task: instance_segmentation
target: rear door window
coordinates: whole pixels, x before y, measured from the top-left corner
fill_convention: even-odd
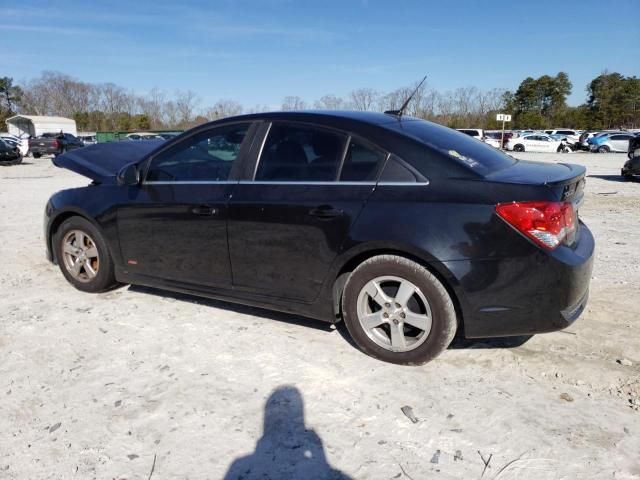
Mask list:
[[[300,182],[312,182],[333,181],[337,179],[338,171],[344,152],[347,136],[330,130],[311,126],[293,124],[275,123],[270,128],[258,165],[255,177],[255,181]]]

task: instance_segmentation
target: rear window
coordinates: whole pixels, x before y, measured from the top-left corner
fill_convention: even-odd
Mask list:
[[[506,168],[516,163],[515,159],[486,144],[455,130],[429,122],[420,120],[407,120],[398,123],[396,129],[400,132],[410,136],[435,149],[452,160],[463,164],[480,174],[485,175]],[[420,165],[414,165],[421,171]]]

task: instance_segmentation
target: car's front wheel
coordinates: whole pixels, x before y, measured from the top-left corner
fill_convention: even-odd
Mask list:
[[[77,289],[88,292],[101,292],[112,288],[117,285],[114,273],[114,265],[105,240],[102,235],[95,226],[82,217],[74,216],[64,221],[54,236],[54,246],[56,254],[56,259],[60,269],[67,280]]]
[[[355,343],[366,353],[376,358],[393,363],[412,365],[423,364],[433,359],[448,347],[456,332],[457,318],[453,302],[446,289],[434,275],[421,265],[406,258],[394,255],[380,255],[366,260],[353,271],[346,283],[342,299],[342,310],[344,321]]]
[[[608,153],[610,152],[610,148],[608,146],[604,145],[602,146],[600,146],[597,151],[600,153]]]

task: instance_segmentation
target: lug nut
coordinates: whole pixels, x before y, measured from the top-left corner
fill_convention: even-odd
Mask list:
[[[400,317],[404,319],[405,317],[406,319],[406,317],[405,313],[401,313],[400,316]]]
[[[390,317],[389,316],[387,313],[383,313],[383,317],[386,318]]]
[[[388,308],[390,307],[390,303],[385,303],[385,307]]]

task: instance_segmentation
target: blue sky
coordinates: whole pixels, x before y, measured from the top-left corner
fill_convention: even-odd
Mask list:
[[[64,1],[0,0],[0,43],[2,47],[0,76],[8,75],[20,82],[37,76],[44,70],[56,70],[89,82],[113,82],[142,95],[156,86],[170,95],[177,89],[196,91],[203,107],[221,98],[235,99],[247,107],[258,104],[277,106],[286,95],[297,95],[310,102],[328,93],[345,96],[355,88],[366,87],[387,91],[407,85],[427,74],[429,86],[442,91],[465,86],[514,88],[528,75],[536,76],[566,71],[574,85],[570,104],[583,103],[587,81],[605,70],[640,76],[640,0],[580,1],[419,1],[329,0],[312,2],[303,0],[223,1]]]

